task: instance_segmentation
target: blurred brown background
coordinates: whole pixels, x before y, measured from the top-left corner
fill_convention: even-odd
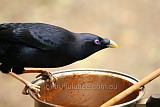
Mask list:
[[[139,79],[141,79],[153,71],[160,67],[160,27],[160,0],[136,0],[132,1],[126,0],[0,0],[0,23],[17,22],[41,22],[60,26],[74,32],[87,32],[96,34],[103,37],[109,38],[117,42],[120,48],[116,49],[109,49],[103,50],[97,53],[82,61],[77,62],[71,65],[65,67],[53,69],[52,71],[75,68],[100,68],[114,70],[126,73],[131,75]],[[0,73],[0,107],[33,107],[33,101],[31,97],[22,95],[21,92],[24,86],[23,84],[9,76],[4,74]],[[146,92],[144,97],[148,97],[152,94],[160,93],[160,77],[146,86]],[[32,74],[21,75],[27,80],[32,81],[36,75]]]

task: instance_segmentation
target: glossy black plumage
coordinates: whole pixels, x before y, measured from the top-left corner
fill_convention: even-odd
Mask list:
[[[55,26],[41,23],[7,23],[3,24],[0,24],[0,63],[2,63],[0,66],[0,70],[5,73],[8,73],[13,67],[13,72],[19,73],[23,73],[24,67],[43,67],[47,68],[60,67],[67,65],[79,60],[83,59],[100,50],[106,48],[110,44],[110,40],[106,39],[103,39],[95,35],[87,33],[74,33],[60,27]],[[101,44],[96,44],[94,41],[99,39],[100,43]]]

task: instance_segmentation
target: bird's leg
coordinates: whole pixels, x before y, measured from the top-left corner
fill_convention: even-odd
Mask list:
[[[43,70],[24,70],[23,73],[39,73],[41,74],[36,77],[45,76],[46,76],[50,79],[47,79],[47,82],[50,87],[49,88],[50,90],[54,88],[55,84],[55,83],[57,80],[57,78],[53,76],[52,75],[51,73]]]
[[[57,79],[56,77],[52,76],[53,75],[49,72],[42,70],[24,70],[23,73],[39,73],[41,74],[35,77],[37,78],[41,76],[47,76],[49,78],[49,82],[53,83],[52,82],[54,83]]]
[[[35,92],[38,96],[39,97],[41,96],[39,94],[40,90],[40,86],[35,85],[27,81],[16,74],[12,72],[9,72],[9,75],[15,78],[25,84],[27,86],[25,88],[29,89],[27,88],[29,88]],[[28,92],[24,90],[23,91],[22,93],[26,95],[28,94]]]

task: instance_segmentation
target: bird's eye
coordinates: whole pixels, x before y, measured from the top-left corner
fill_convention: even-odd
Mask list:
[[[93,42],[95,42],[95,44],[101,44],[101,42],[97,39]]]

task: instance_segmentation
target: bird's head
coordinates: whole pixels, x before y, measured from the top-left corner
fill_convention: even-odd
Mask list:
[[[75,35],[77,35],[77,40],[76,45],[77,49],[79,49],[79,51],[78,51],[81,59],[85,58],[98,51],[106,48],[118,48],[118,45],[113,41],[108,39],[102,38],[96,35],[88,33],[80,33]]]

